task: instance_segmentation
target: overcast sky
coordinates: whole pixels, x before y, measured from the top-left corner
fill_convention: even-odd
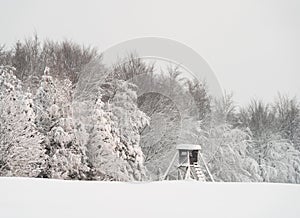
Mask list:
[[[223,88],[234,92],[236,101],[243,104],[252,98],[257,97],[270,102],[279,91],[291,95],[300,95],[300,0],[294,0],[257,0],[245,1],[235,0],[185,1],[163,0],[138,0],[134,1],[120,0],[98,1],[100,0],[71,1],[53,0],[49,1],[0,0],[1,9],[0,18],[0,44],[4,43],[10,45],[17,40],[31,35],[36,31],[42,39],[47,38],[58,40],[70,39],[76,42],[95,46],[102,50],[122,41],[134,38],[148,36],[164,37],[176,40],[187,45],[197,51],[210,65],[214,70]]]

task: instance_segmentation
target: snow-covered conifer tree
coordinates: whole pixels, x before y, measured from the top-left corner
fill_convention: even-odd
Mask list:
[[[113,114],[105,110],[105,104],[101,100],[101,96],[100,96],[92,106],[91,104],[91,116],[89,117],[89,121],[91,124],[89,132],[89,139],[87,143],[89,161],[92,167],[93,179],[100,180],[128,181],[130,178],[126,170],[126,161],[121,158],[118,154],[118,148],[120,145],[120,140],[119,131],[116,127]]]
[[[117,149],[118,154],[122,159],[126,160],[129,165],[127,168],[128,173],[136,180],[140,180],[145,177],[144,164],[144,160],[143,153],[140,146],[140,132],[145,126],[149,124],[149,118],[145,114],[145,113],[138,109],[136,102],[137,101],[137,97],[135,89],[136,88],[133,84],[118,80],[120,81],[116,81],[118,87],[116,92],[111,101],[111,111],[116,118],[115,121],[120,132],[120,144]]]
[[[71,106],[72,100],[72,83],[68,80],[60,81],[52,78],[48,72],[42,78],[41,84],[37,91],[35,99],[37,115],[36,122],[39,129],[44,135],[47,140],[45,140],[47,152],[47,162],[48,166],[44,173],[44,177],[67,179],[84,179],[88,170],[87,163],[86,148],[81,139],[78,137],[81,130],[75,128],[80,127],[80,123],[73,119]]]
[[[42,146],[43,136],[38,132],[34,123],[35,115],[33,108],[33,102],[29,93],[25,93],[22,91],[21,82],[13,75],[14,68],[8,67],[0,67],[0,114],[1,112],[0,121],[0,176],[13,176],[36,177],[40,174],[45,163],[45,150]]]

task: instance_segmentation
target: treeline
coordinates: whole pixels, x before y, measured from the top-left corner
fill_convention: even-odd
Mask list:
[[[82,46],[67,40],[61,42],[57,42],[50,40],[45,40],[42,43],[36,34],[32,37],[18,41],[10,48],[6,48],[5,45],[0,45],[0,61],[1,65],[13,66],[16,70],[16,77],[27,84],[34,85],[33,84],[37,85],[43,74],[45,67],[49,67],[53,76],[64,79],[68,79],[74,83],[76,83],[78,79],[78,74],[86,64],[99,55],[96,49],[94,48]]]
[[[234,103],[232,95],[225,95],[223,99],[214,99],[203,82],[186,78],[180,68],[172,66],[160,73],[155,64],[149,64],[134,56],[112,66],[103,66],[100,55],[96,50],[65,41],[60,43],[51,41],[40,42],[37,37],[18,42],[10,49],[0,48],[0,109],[2,115],[0,119],[0,176],[23,176],[68,179],[111,180],[160,180],[172,157],[177,143],[196,143],[201,145],[203,155],[216,181],[237,182],[235,181],[300,183],[300,105],[296,98],[280,95],[273,102],[268,104],[258,100],[252,100],[246,107],[239,107]],[[175,180],[176,174],[173,168]]]

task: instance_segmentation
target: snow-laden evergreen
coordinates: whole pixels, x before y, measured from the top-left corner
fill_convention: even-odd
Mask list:
[[[41,144],[45,137],[37,131],[35,123],[35,117],[33,101],[30,94],[22,91],[21,81],[16,78],[14,74],[15,69],[10,67],[0,67],[0,148],[0,176],[19,176],[38,177],[45,165],[45,159],[46,159],[44,146]]]
[[[116,118],[117,125],[120,132],[120,146],[117,150],[120,157],[128,162],[129,165],[127,169],[132,178],[136,180],[141,180],[145,177],[144,160],[144,156],[140,146],[140,131],[146,127],[149,123],[149,119],[144,112],[138,109],[136,104],[137,98],[136,92],[134,90],[135,86],[133,84],[126,82],[118,81],[118,87],[117,91],[112,99],[111,104],[111,111]]]
[[[137,108],[136,101],[136,93],[134,89],[134,85],[120,80],[105,82],[105,85],[100,83],[101,86],[110,87],[105,91],[102,89],[90,89],[99,94],[92,93],[89,98],[81,99],[75,102],[73,107],[76,115],[84,123],[88,138],[86,146],[88,151],[89,162],[91,165],[91,179],[101,179],[126,181],[135,180],[142,180],[146,178],[144,163],[144,156],[140,146],[140,132],[145,126],[149,124],[149,119],[142,111]],[[103,102],[103,94],[110,100]]]
[[[35,108],[37,115],[36,120],[37,126],[46,139],[44,143],[46,147],[47,161],[47,165],[42,176],[50,178],[73,179],[86,179],[86,174],[89,170],[87,160],[86,149],[85,144],[79,140],[76,134],[78,132],[77,127],[80,126],[73,118],[71,105],[72,99],[72,86],[70,81],[66,80],[61,81],[54,79],[45,72],[46,75],[43,76],[39,87],[35,96]]]
[[[104,110],[105,104],[101,100],[101,96],[100,96],[92,106],[91,104],[91,115],[88,121],[92,123],[89,132],[89,138],[87,142],[87,145],[89,161],[91,164],[93,177],[96,179],[113,180],[124,181],[128,181],[129,177],[126,171],[125,166],[126,164],[124,160],[120,158],[117,152],[120,141],[119,131],[116,127],[116,125],[113,121],[113,114],[110,112]]]

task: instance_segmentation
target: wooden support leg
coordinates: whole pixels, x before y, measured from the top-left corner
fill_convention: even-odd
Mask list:
[[[165,173],[163,177],[164,181],[166,179],[173,164],[177,155],[177,150],[173,157],[171,162]]]

